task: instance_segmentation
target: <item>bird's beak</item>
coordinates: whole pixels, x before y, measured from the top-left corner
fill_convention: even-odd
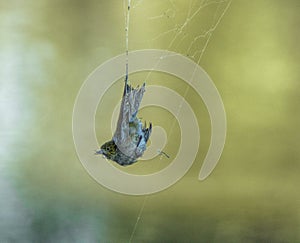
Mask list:
[[[95,151],[95,155],[99,154],[103,154],[103,153],[102,149],[97,150]]]

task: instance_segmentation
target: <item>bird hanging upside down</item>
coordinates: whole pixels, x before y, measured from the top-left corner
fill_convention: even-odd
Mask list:
[[[151,122],[148,128],[146,122],[143,127],[141,120],[137,116],[138,110],[145,91],[145,83],[140,87],[134,88],[127,83],[128,78],[126,75],[125,82],[124,91],[122,99],[118,121],[116,130],[112,139],[102,145],[100,149],[96,151],[96,154],[100,154],[104,155],[107,159],[112,160],[116,162],[120,165],[124,166],[132,164],[137,161],[138,158],[141,157],[146,149],[146,144],[151,134],[152,130],[152,124]]]

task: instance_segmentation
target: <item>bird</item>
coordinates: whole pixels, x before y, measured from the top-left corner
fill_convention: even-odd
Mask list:
[[[145,90],[145,83],[140,87],[138,86],[135,88],[128,84],[128,77],[126,74],[124,89],[120,109],[116,130],[111,140],[104,143],[100,148],[101,149],[96,150],[96,154],[102,154],[106,158],[115,162],[122,166],[130,165],[138,161],[138,160],[143,154],[147,147],[147,141],[149,140],[152,130],[152,124],[150,121],[149,127],[145,121],[143,125],[142,120],[137,117],[140,104],[142,100]]]

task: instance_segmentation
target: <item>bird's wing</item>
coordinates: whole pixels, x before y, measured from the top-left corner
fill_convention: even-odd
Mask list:
[[[136,144],[132,142],[132,139],[129,133],[129,122],[133,121],[137,114],[143,95],[145,91],[145,83],[142,87],[134,89],[130,86],[126,84],[127,85],[122,99],[119,116],[116,130],[113,139],[115,143],[118,147],[120,151],[128,156],[133,155],[136,145]]]

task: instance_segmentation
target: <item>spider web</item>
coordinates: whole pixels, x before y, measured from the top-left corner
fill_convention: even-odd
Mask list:
[[[214,32],[229,8],[232,0],[191,0],[187,1],[181,0],[158,0],[154,1],[136,0],[124,0],[124,12],[126,40],[126,46],[125,48],[127,56],[126,63],[126,75],[128,75],[128,64],[130,67],[130,60],[128,60],[128,50],[151,48],[152,49],[162,49],[181,54],[193,60],[198,65],[199,65],[212,37]],[[141,219],[147,200],[150,196],[145,196],[139,211],[133,228],[128,242],[132,242]],[[182,103],[188,93],[190,85],[184,91]],[[171,133],[176,122],[174,118],[168,134]],[[152,73],[151,70],[144,81],[147,81]],[[178,115],[182,106],[178,106]],[[129,33],[129,26],[131,31]]]
[[[151,1],[137,0],[131,2],[131,17],[130,24],[131,30],[130,35],[131,49],[140,49],[143,47],[163,49],[179,53],[188,57],[199,64],[213,33],[221,21],[231,3],[231,0],[192,0],[188,1],[178,0],[171,0]]]

